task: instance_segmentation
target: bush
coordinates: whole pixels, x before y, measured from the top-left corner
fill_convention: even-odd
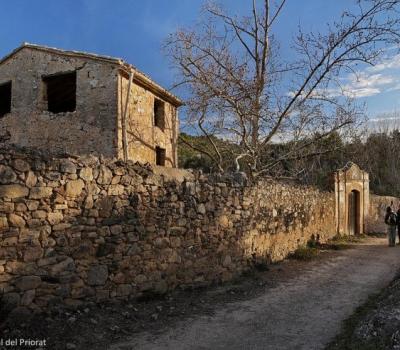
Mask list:
[[[289,258],[300,260],[307,261],[311,260],[315,258],[319,255],[319,251],[317,248],[305,246],[301,246],[294,251],[294,252],[289,255]]]

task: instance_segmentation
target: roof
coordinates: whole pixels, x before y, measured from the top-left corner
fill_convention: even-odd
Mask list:
[[[128,73],[134,73],[133,80],[140,85],[163,97],[169,102],[178,107],[184,103],[180,99],[158,84],[145,74],[132,65],[126,62],[122,59],[109,56],[101,55],[79,51],[65,50],[39,45],[28,43],[25,42],[0,60],[0,65],[9,59],[22,49],[27,48],[65,56],[76,57],[84,59],[89,59],[120,66],[122,70]]]
[[[358,165],[352,162],[353,161],[348,161],[345,165],[345,166],[337,170],[340,171],[347,171],[352,167],[354,166],[361,170]]]

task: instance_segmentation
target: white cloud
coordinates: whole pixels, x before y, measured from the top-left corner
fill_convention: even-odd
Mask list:
[[[364,98],[378,95],[382,93],[400,90],[400,54],[395,54],[390,56],[388,55],[375,66],[368,66],[363,69],[353,73],[350,73],[340,78],[339,82],[336,86],[332,86],[326,89],[315,91],[315,96],[342,97],[342,96],[354,98]],[[392,51],[396,48],[390,48],[384,51],[388,52]],[[293,91],[288,96],[293,96]]]
[[[391,69],[396,69],[400,68],[400,54],[399,54],[389,57],[385,57],[380,63],[374,66],[367,67],[367,71],[374,72],[380,72],[384,70]]]
[[[367,68],[365,71],[361,71],[349,74],[341,79],[341,83],[340,87],[332,88],[325,91],[329,96],[334,97],[345,96],[353,98],[360,98],[373,96],[385,92],[399,90],[400,88],[400,84],[396,80],[394,74],[388,73],[370,74]]]

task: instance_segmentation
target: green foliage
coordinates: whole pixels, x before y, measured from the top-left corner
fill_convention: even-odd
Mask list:
[[[201,170],[207,173],[218,171],[218,155],[215,150],[210,141],[206,136],[194,136],[183,133],[182,132],[178,141],[178,162],[181,167]],[[222,158],[222,167],[228,171],[232,171],[233,157],[232,152],[237,146],[214,136],[210,136],[211,139],[217,146]]]
[[[334,133],[318,141],[314,146],[316,150],[325,150],[323,153],[304,157],[300,151],[297,157],[280,161],[277,165],[264,174],[275,178],[295,176],[301,183],[317,186],[325,191],[333,188],[332,173],[343,166],[351,160],[370,174],[370,188],[372,192],[382,195],[400,196],[400,130],[395,130],[391,132],[370,134],[365,140],[355,139],[350,142],[344,142],[338,133]],[[218,156],[206,136],[193,136],[181,133],[181,139],[178,146],[178,155],[180,167],[187,168],[200,169],[207,173],[218,171],[217,160]],[[222,160],[221,165],[227,171],[233,171],[234,157],[239,145],[212,137],[213,142],[217,145],[221,153]],[[270,164],[278,160],[292,148],[292,144],[288,142],[269,145],[262,154],[261,161],[265,164]],[[241,159],[241,168],[246,171],[247,164]],[[200,150],[210,153],[210,157]],[[311,140],[302,140],[305,144]],[[192,144],[193,148],[187,145]],[[318,138],[318,134],[313,137]]]
[[[360,143],[359,145],[352,145],[354,148],[357,147],[354,151],[354,156],[352,160],[359,165],[370,174],[370,187],[372,191],[378,194],[383,195],[400,196],[400,170],[400,134],[399,130],[395,130],[389,133],[379,133],[371,134],[364,143]]]
[[[205,137],[197,136],[193,136],[182,133],[178,142],[178,164],[183,168],[200,169],[208,173],[213,169],[214,169],[215,165],[212,158],[201,152],[195,149],[200,149],[208,151],[215,155],[212,151],[211,146],[209,142]],[[188,144],[192,145],[194,148],[190,147]]]

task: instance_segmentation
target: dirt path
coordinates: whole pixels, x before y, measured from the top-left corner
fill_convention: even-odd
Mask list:
[[[190,320],[186,320],[158,334],[147,332],[140,333],[125,342],[112,345],[110,349],[114,350],[147,349],[252,349],[322,349],[339,332],[342,321],[351,315],[355,308],[363,303],[370,294],[377,292],[391,281],[400,265],[400,247],[388,248],[384,239],[370,238],[355,249],[346,250],[332,258],[306,267],[297,277],[283,281],[275,287],[267,290],[262,296],[249,300],[232,303],[218,310],[211,316],[198,316]]]

